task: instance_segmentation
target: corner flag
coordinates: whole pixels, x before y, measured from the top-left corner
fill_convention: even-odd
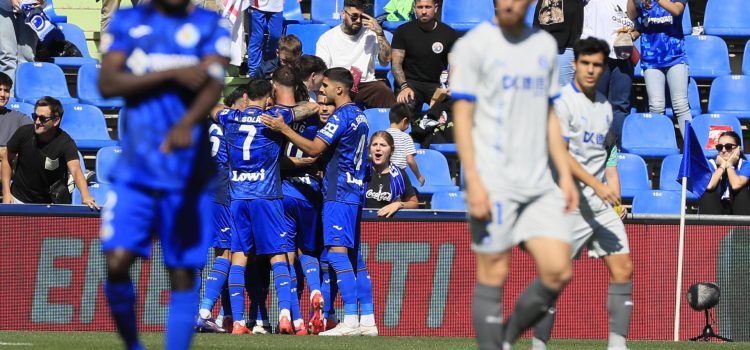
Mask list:
[[[678,175],[676,181],[682,183],[683,176],[687,178],[687,189],[699,197],[704,193],[711,178],[712,173],[699,142],[690,122],[685,122],[685,133],[683,149],[683,155]]]

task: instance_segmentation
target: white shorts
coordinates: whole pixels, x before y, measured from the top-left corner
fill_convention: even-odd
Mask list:
[[[609,255],[629,253],[629,243],[623,222],[613,208],[583,215],[579,212],[567,214],[566,217],[573,230],[572,239],[572,253],[574,258],[578,257],[582,248],[585,246],[588,248],[588,255],[593,258],[601,258]]]
[[[565,203],[563,193],[556,187],[552,191],[525,201],[514,200],[502,195],[489,195],[492,202],[492,217],[490,221],[480,221],[470,218],[470,229],[472,233],[472,249],[478,253],[499,253],[509,251],[514,246],[533,238],[553,238],[567,243],[571,243],[571,232],[569,222],[565,217],[564,211]]]

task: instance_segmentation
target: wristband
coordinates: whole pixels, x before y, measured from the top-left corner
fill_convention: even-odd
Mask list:
[[[402,83],[400,86],[400,90],[403,90],[408,87],[408,83],[406,82]]]

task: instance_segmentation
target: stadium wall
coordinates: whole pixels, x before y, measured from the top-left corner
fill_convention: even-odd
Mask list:
[[[0,313],[13,316],[0,319],[0,330],[114,331],[103,291],[105,265],[98,238],[99,217],[86,208],[66,206],[4,206],[0,210]],[[364,212],[362,249],[372,277],[378,324],[382,335],[437,336],[472,336],[470,305],[474,279],[474,259],[469,247],[469,235],[463,212],[403,211],[395,219],[378,220],[372,212]],[[715,280],[722,289],[722,298],[715,313],[719,334],[738,340],[750,340],[750,218],[691,217],[686,232],[683,295],[692,283]],[[631,339],[668,340],[672,338],[676,280],[678,229],[676,217],[636,216],[626,221],[634,265],[634,310],[631,331]],[[553,338],[607,338],[606,298],[608,277],[605,266],[595,259],[584,258],[574,261],[575,278],[560,298]],[[139,325],[146,331],[161,331],[166,314],[169,281],[156,245],[151,262],[138,263],[132,271],[138,295]],[[516,249],[512,262],[512,272],[505,289],[505,300],[514,300],[534,275],[530,258]],[[683,298],[680,339],[699,335],[704,323],[703,314],[690,309]],[[505,313],[513,308],[508,302]]]

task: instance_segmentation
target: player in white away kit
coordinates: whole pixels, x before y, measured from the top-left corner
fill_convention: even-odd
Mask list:
[[[473,246],[477,259],[477,283],[473,295],[472,317],[480,349],[510,348],[522,331],[534,325],[553,306],[559,294],[572,276],[570,260],[570,231],[563,212],[577,208],[578,195],[570,170],[558,120],[550,104],[559,94],[556,43],[552,36],[543,31],[526,27],[524,17],[531,0],[496,0],[496,20],[492,23],[484,22],[469,32],[455,44],[452,54],[451,96],[457,100],[453,108],[456,140],[459,156],[464,167]],[[502,325],[502,287],[508,274],[512,247],[519,243],[534,259],[539,275],[526,289],[517,301],[515,310],[506,324]],[[559,189],[554,182],[549,165],[550,158],[557,170]]]
[[[575,59],[574,63],[575,75],[572,83],[562,88],[561,96],[555,103],[555,111],[559,117],[563,136],[568,142],[570,155],[569,160],[573,176],[577,179],[581,195],[579,209],[567,215],[573,229],[572,254],[576,257],[584,246],[588,247],[589,256],[603,259],[610,272],[610,282],[608,290],[609,333],[609,350],[626,350],[625,338],[628,334],[632,309],[632,264],[629,254],[629,245],[624,224],[611,205],[620,206],[619,179],[616,164],[609,164],[608,158],[616,157],[615,140],[607,138],[613,119],[612,107],[605,96],[595,89],[604,69],[610,49],[605,41],[591,37],[578,41],[574,46]],[[534,328],[533,350],[544,350],[552,330],[555,313],[551,313]],[[606,176],[607,184],[601,182]]]

